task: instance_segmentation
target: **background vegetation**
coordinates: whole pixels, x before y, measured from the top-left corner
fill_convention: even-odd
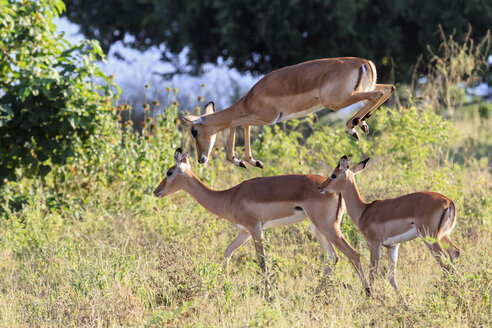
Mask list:
[[[179,146],[192,151],[194,147],[188,131],[179,121],[177,101],[165,109],[151,98],[144,104],[145,120],[138,131],[127,118],[132,110],[127,105],[115,106],[114,94],[92,92],[91,84],[98,74],[87,74],[69,81],[76,73],[60,73],[60,99],[79,99],[81,116],[94,114],[87,124],[79,120],[72,131],[60,129],[59,136],[47,138],[54,153],[65,147],[65,137],[70,140],[70,153],[61,161],[45,157],[39,165],[50,166],[41,174],[34,174],[32,163],[15,162],[13,173],[0,184],[0,326],[15,327],[54,326],[236,327],[289,326],[417,326],[428,327],[491,326],[492,232],[492,142],[490,106],[479,102],[464,102],[451,118],[445,115],[447,108],[442,100],[431,101],[419,96],[426,93],[425,85],[399,88],[392,107],[381,107],[370,120],[371,134],[356,142],[345,133],[344,119],[329,114],[321,118],[312,115],[302,120],[254,129],[254,154],[266,164],[265,169],[240,170],[224,160],[225,135],[220,135],[210,163],[199,166],[193,160],[192,169],[212,189],[225,189],[251,177],[293,173],[327,174],[344,153],[355,161],[371,155],[368,167],[357,179],[362,195],[368,200],[393,197],[417,190],[434,190],[453,198],[457,206],[458,222],[452,237],[463,250],[455,266],[459,274],[445,277],[421,241],[413,241],[401,246],[398,277],[404,300],[400,299],[385,280],[386,260],[382,264],[373,299],[365,299],[358,279],[346,258],[342,257],[328,286],[320,292],[315,292],[324,266],[321,251],[307,223],[267,230],[265,239],[268,270],[273,283],[272,298],[267,301],[262,294],[263,277],[259,274],[252,243],[247,243],[232,256],[228,276],[221,273],[222,253],[237,232],[225,221],[214,217],[183,192],[161,199],[153,198],[152,191],[173,163],[173,152]],[[29,91],[16,94],[15,103],[21,103],[23,95],[32,102],[23,104],[20,112],[13,111],[14,105],[3,104],[0,129],[18,120],[17,130],[27,129],[20,117],[78,108],[65,101],[58,107],[47,95],[36,103],[35,86],[50,78],[41,73],[59,61],[53,60],[33,70],[32,79],[13,78],[2,86],[2,97],[23,80]],[[26,22],[30,19],[48,24],[63,4],[58,1],[35,2],[41,6],[30,14],[22,12],[33,2],[0,1],[0,35],[5,35],[11,21]],[[369,259],[366,242],[351,221],[345,216],[342,230],[347,239],[361,252],[366,271]],[[3,58],[11,60],[21,53],[28,66],[27,43],[18,44],[19,37],[2,39]],[[68,60],[74,63],[73,69],[90,67],[91,57],[78,64],[78,56],[98,48],[95,42],[90,50],[81,46]],[[50,42],[50,29],[43,31],[51,58],[57,58],[59,42]],[[62,126],[59,118],[40,125],[40,132]],[[1,148],[1,163],[14,163],[13,154]],[[2,64],[8,78],[20,71],[12,64]],[[471,66],[479,65],[480,58],[474,57]],[[34,49],[42,49],[42,41]],[[177,91],[169,90],[172,98]]]
[[[67,0],[67,17],[81,26],[84,34],[100,41],[106,51],[116,40],[123,40],[127,32],[135,38],[127,43],[144,50],[152,45],[166,44],[166,52],[162,55],[170,60],[185,47],[189,48],[190,63],[196,72],[203,63],[216,61],[218,57],[231,58],[234,66],[240,69],[266,73],[274,69],[311,59],[342,56],[359,56],[373,59],[383,80],[410,81],[413,66],[419,54],[426,53],[427,44],[435,51],[439,43],[438,25],[442,24],[446,36],[455,30],[459,39],[467,33],[469,23],[474,27],[474,38],[482,37],[490,27],[492,19],[492,2],[483,0],[459,1],[428,0],[424,3],[414,0],[373,1],[363,0],[336,1],[330,0],[302,0],[286,1],[282,0],[242,1],[207,0],[165,1],[153,0],[136,2],[129,0]]]

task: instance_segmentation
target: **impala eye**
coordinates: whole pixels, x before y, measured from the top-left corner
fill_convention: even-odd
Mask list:
[[[167,177],[168,175],[168,177],[172,175],[172,171],[170,170],[168,170],[166,174]]]
[[[329,177],[332,179],[336,179],[337,175],[335,174],[333,174]]]
[[[194,139],[195,137],[196,139],[198,132],[193,126],[191,129],[191,133]]]

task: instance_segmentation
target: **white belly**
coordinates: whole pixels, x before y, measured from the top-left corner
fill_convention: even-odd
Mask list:
[[[297,223],[301,221],[307,217],[307,216],[304,211],[295,211],[297,212],[293,215],[288,217],[281,218],[274,220],[270,220],[263,223],[263,229],[266,229],[271,227],[288,225]]]
[[[414,226],[413,228],[406,232],[395,236],[384,239],[382,244],[385,246],[390,246],[404,242],[414,239],[419,236],[419,234],[416,227]]]
[[[279,122],[288,121],[286,120],[301,118],[299,117],[303,117],[311,113],[315,112],[324,108],[325,107],[321,104],[318,104],[306,110],[293,113],[286,114],[282,115],[282,117],[277,121]]]
[[[233,224],[235,227],[239,229],[244,231],[248,231],[245,226],[235,223],[237,224]]]

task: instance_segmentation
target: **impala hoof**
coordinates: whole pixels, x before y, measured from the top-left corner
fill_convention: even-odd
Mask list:
[[[264,168],[264,165],[261,161],[257,160],[256,161],[255,166],[262,169]]]
[[[358,133],[354,130],[356,129],[351,128],[353,129],[351,129],[347,132],[358,141],[359,139]]]
[[[360,127],[362,130],[366,135],[369,134],[369,128],[368,124],[364,121],[360,124]]]
[[[245,169],[247,169],[247,168],[243,161],[240,161],[239,164],[239,166]]]

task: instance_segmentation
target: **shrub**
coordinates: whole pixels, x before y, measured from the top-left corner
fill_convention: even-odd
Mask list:
[[[86,40],[71,46],[63,37],[56,34],[52,18],[59,15],[65,8],[63,2],[58,0],[22,1],[10,1],[2,0],[0,7],[0,178],[15,179],[17,168],[23,167],[23,174],[45,176],[51,169],[53,164],[65,163],[68,157],[73,156],[76,145],[86,146],[90,138],[107,117],[105,113],[110,106],[110,98],[114,95],[110,88],[110,81],[95,65],[95,61],[103,55],[98,42]],[[105,80],[107,84],[102,87],[95,79]]]

